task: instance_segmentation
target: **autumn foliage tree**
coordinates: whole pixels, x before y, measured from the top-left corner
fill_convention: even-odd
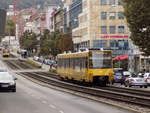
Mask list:
[[[69,51],[73,49],[73,44],[72,40],[71,35],[62,33],[62,32],[57,31],[53,32],[51,32],[51,33],[47,30],[46,29],[41,37],[40,42],[40,55],[49,55],[58,56],[56,55],[65,51]]]
[[[131,40],[133,40],[134,44],[138,46],[141,51],[146,55],[150,55],[150,1],[148,0],[124,0],[125,15],[127,19],[128,24],[131,32]]]

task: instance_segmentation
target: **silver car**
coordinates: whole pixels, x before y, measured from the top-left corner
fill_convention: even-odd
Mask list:
[[[7,71],[7,70],[0,69],[0,90],[11,90],[12,92],[16,92],[16,83],[15,80],[18,79],[13,76],[8,72]]]
[[[141,89],[142,87],[147,88],[148,86],[147,80],[145,80],[143,76],[133,75],[131,75],[127,78],[126,78],[124,83],[126,88],[128,85],[129,87],[136,86],[140,86]]]
[[[150,84],[150,73],[146,73],[144,74],[144,78],[147,82],[149,86]]]

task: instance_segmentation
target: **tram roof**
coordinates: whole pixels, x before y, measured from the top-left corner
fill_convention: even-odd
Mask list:
[[[71,53],[66,53],[60,54],[59,53],[58,58],[66,58],[79,57],[85,57],[89,55],[89,52],[94,51],[100,51],[98,52],[102,51],[100,52],[112,51],[110,50],[90,50],[88,51],[79,52]]]

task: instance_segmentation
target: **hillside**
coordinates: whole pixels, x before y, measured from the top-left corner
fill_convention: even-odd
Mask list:
[[[61,0],[16,0],[18,1],[17,4],[18,2],[18,7],[19,9],[23,9],[38,5],[42,5],[43,7],[44,2],[50,2],[52,4],[56,4],[61,3]],[[11,5],[13,2],[13,0],[0,0],[0,8],[2,8],[7,9],[10,3]]]

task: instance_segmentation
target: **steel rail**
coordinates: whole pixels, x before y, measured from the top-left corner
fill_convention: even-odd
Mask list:
[[[118,92],[122,93],[135,94],[133,95],[143,96],[150,97],[150,91],[139,90],[135,89],[123,88],[111,86],[106,87],[92,86],[94,88],[98,89],[109,90]],[[47,72],[34,72],[34,74],[40,74],[44,76],[51,77],[56,79],[60,79],[60,77],[49,73]]]
[[[26,73],[19,73],[19,74],[30,77],[37,80],[51,85],[56,86],[67,89],[77,92],[81,92],[82,93],[92,95],[90,96],[101,97],[106,98],[119,101],[130,103],[143,106],[146,107],[150,107],[150,98],[147,92],[147,95],[146,93],[142,95],[140,90],[136,91],[131,89],[119,88],[110,87],[100,88],[86,87],[75,84],[67,83],[68,82],[63,82],[58,80],[59,77],[52,74],[36,72],[37,73],[28,72],[24,72]],[[16,63],[16,65],[21,65],[21,63]],[[12,62],[9,64],[14,65]],[[144,90],[143,92],[145,92]]]
[[[81,86],[77,85],[64,82],[60,81],[57,80],[49,77],[43,76],[42,74],[28,73],[20,73],[23,74],[25,76],[30,77],[37,80],[51,85],[56,86],[67,89],[77,92],[82,92],[80,93],[88,94],[92,96],[98,97],[102,97],[105,98],[119,101],[123,102],[130,103],[137,105],[140,105],[146,107],[150,107],[150,98],[148,97],[143,97],[135,95],[128,94],[126,93],[122,93],[115,91],[99,89],[88,87]]]

